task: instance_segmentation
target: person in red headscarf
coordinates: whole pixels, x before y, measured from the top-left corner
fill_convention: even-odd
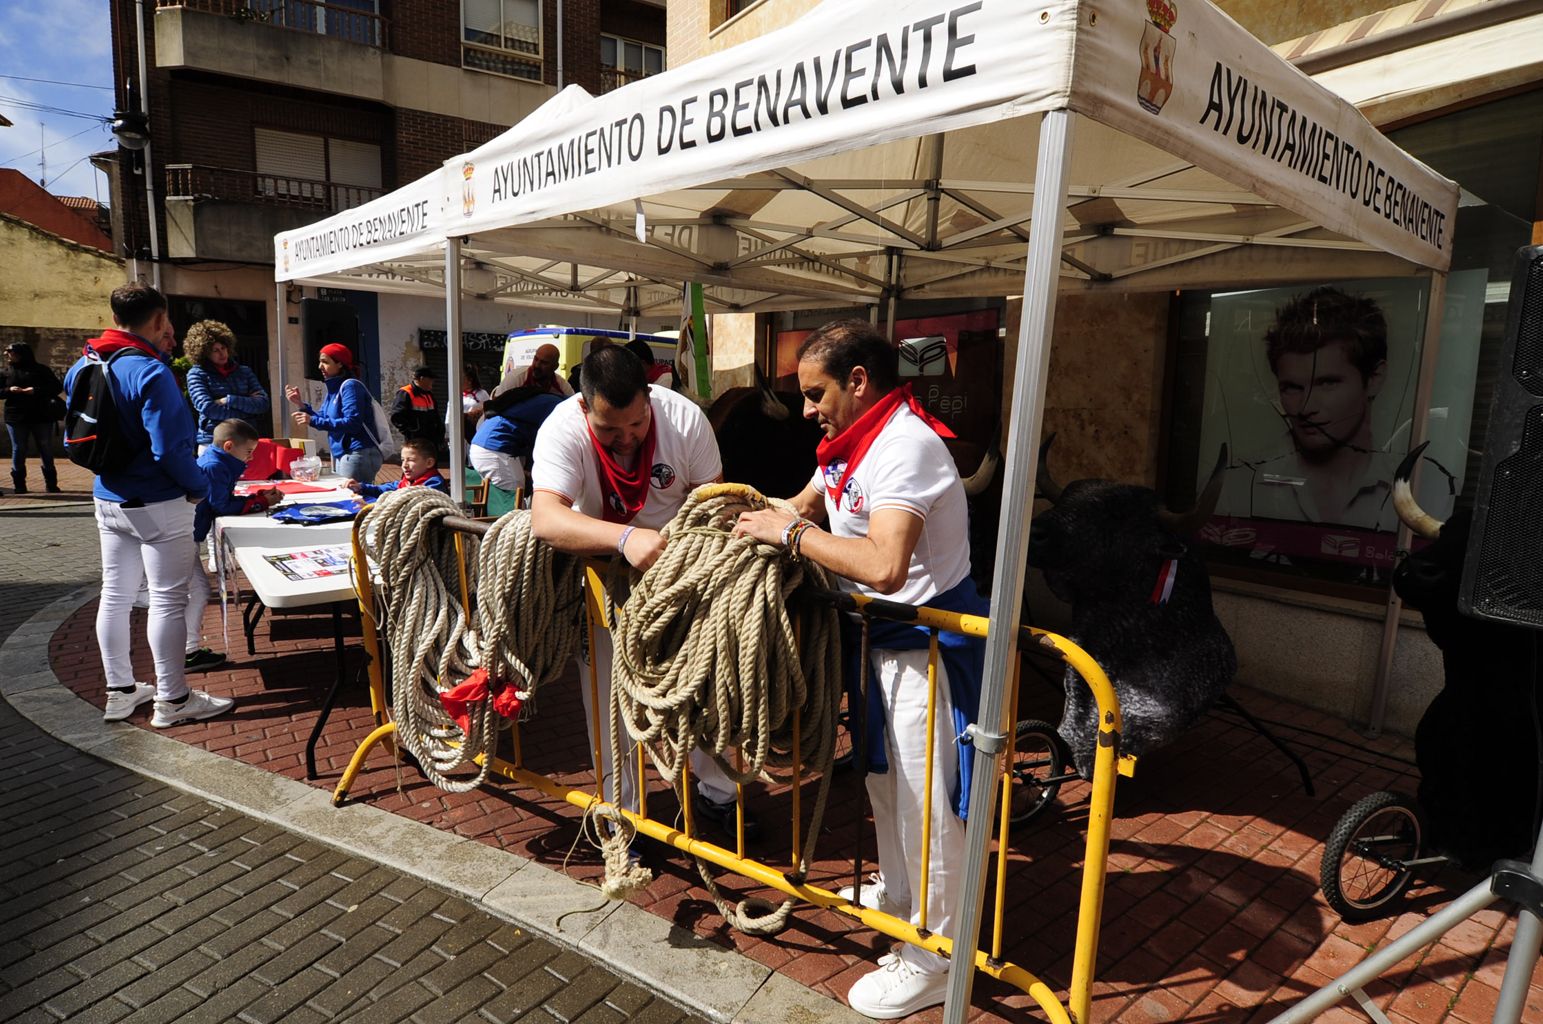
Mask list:
[[[667,543],[661,532],[696,487],[721,480],[722,464],[715,437],[701,409],[683,395],[648,385],[643,364],[622,346],[606,346],[584,359],[581,393],[562,401],[548,414],[537,434],[533,454],[531,526],[536,537],[563,552],[590,556],[619,554],[641,571],[654,564]],[[694,750],[690,767],[698,783],[696,808],[700,816],[728,828],[734,823],[736,787],[709,756]],[[599,738],[608,799],[627,809],[637,810],[635,747],[629,743],[619,781],[611,770],[610,728],[601,728]],[[610,708],[612,646],[608,632],[596,631],[594,656],[601,706]],[[590,686],[582,685],[586,727],[591,730],[590,749],[595,749]],[[589,679],[589,663],[580,661],[580,679]],[[753,825],[747,814],[747,834]]]
[[[384,461],[375,432],[373,399],[362,382],[356,378],[357,367],[351,350],[342,344],[332,343],[320,348],[318,366],[327,389],[327,397],[318,411],[305,402],[299,387],[292,385],[286,388],[286,399],[299,408],[291,415],[300,428],[312,427],[327,432],[335,470],[349,479],[366,484],[374,484]]]
[[[908,604],[982,615],[989,610],[971,580],[966,497],[954,462],[942,439],[955,436],[899,382],[897,349],[865,320],[840,320],[822,326],[801,344],[797,370],[806,418],[816,420],[827,435],[817,448],[817,470],[809,485],[792,500],[796,513],[774,509],[742,514],[734,532],[786,548],[837,573],[841,589]],[[964,814],[969,794],[969,750],[956,741],[977,712],[984,651],[981,641],[940,633],[933,779],[925,777],[930,632],[910,625],[877,621],[870,625],[866,696],[859,691],[861,637],[843,636],[850,707],[862,709],[866,786],[872,807],[880,871],[871,884],[841,890],[845,899],[919,922],[924,805],[929,783],[934,797],[925,923],[933,931],[949,936],[964,851]],[[900,1018],[945,1001],[948,961],[915,945],[906,945],[852,985],[847,1001],[859,1013],[878,1019]]]

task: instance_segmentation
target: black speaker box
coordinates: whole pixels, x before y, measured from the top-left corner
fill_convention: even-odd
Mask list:
[[[328,344],[339,343],[348,347],[357,362],[361,356],[358,314],[349,302],[306,298],[301,301],[301,325],[307,378],[319,378],[320,374],[317,364],[321,348]]]
[[[1459,599],[1460,610],[1473,616],[1543,629],[1543,245],[1518,250],[1509,299],[1506,330],[1486,439]]]

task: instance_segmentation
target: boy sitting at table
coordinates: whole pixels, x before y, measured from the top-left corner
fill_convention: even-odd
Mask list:
[[[432,441],[420,438],[411,438],[403,442],[401,456],[403,474],[400,480],[385,484],[365,484],[351,480],[346,485],[366,499],[372,500],[385,493],[411,486],[422,486],[431,487],[448,494],[450,490],[449,484],[439,472],[437,465],[436,444]]]
[[[208,490],[195,509],[194,538],[196,544],[203,544],[217,517],[263,511],[279,503],[284,496],[278,489],[270,488],[249,496],[235,496],[234,489],[259,443],[259,434],[255,427],[242,419],[229,419],[217,423],[212,441],[197,461],[208,480]],[[218,666],[226,660],[225,656],[201,645],[203,614],[211,592],[203,569],[196,566],[190,580],[186,614],[187,630],[185,665],[187,671],[204,670]]]

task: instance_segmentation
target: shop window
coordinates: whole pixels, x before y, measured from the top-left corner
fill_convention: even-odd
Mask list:
[[[1475,482],[1501,342],[1514,252],[1531,240],[1543,144],[1543,92],[1500,100],[1389,133],[1404,149],[1462,185],[1431,403],[1424,411],[1413,407],[1430,289],[1427,278],[1357,279],[1230,292],[1185,291],[1176,301],[1166,480],[1169,505],[1186,506],[1205,483],[1223,442],[1230,451],[1221,500],[1201,538],[1215,574],[1380,600],[1396,560],[1396,520],[1389,495],[1392,473],[1409,449],[1415,415],[1425,416],[1430,447],[1417,498],[1433,514],[1444,518]],[[1384,324],[1386,350],[1327,334],[1347,304],[1354,320]],[[1316,330],[1324,344],[1302,339]]]
[[[463,0],[463,65],[468,68],[499,74],[539,81],[543,75],[541,8],[539,0]]]
[[[603,34],[600,38],[600,58],[603,92],[607,92],[637,80],[657,74],[666,69],[665,48],[635,40]]]

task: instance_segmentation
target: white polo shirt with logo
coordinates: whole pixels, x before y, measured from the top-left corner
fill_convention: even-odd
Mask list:
[[[923,519],[923,528],[912,555],[905,585],[895,594],[883,595],[863,585],[837,577],[841,589],[918,606],[959,584],[970,572],[967,499],[953,458],[936,432],[906,406],[901,406],[886,424],[849,479],[838,506],[830,497],[826,477],[818,466],[811,483],[824,495],[830,531],[837,537],[860,538],[869,536],[869,517],[877,509],[896,508]],[[829,485],[836,485],[845,467],[844,460],[829,466]]]
[[[650,387],[650,403],[657,434],[648,497],[630,525],[657,530],[667,525],[695,487],[718,480],[723,470],[717,443],[705,415],[695,403],[678,393],[657,387]],[[604,518],[604,488],[579,395],[575,395],[558,404],[539,429],[533,452],[532,488],[560,494],[577,511],[597,519]]]

